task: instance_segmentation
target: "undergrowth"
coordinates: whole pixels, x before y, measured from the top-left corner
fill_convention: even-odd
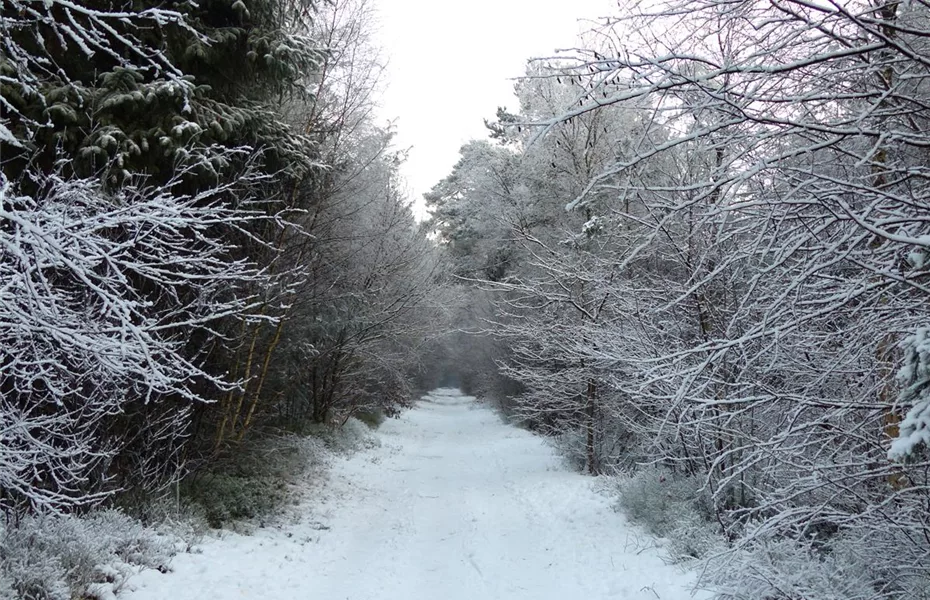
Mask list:
[[[357,419],[349,419],[343,428],[317,427],[304,436],[265,431],[250,441],[227,448],[225,453],[210,463],[210,468],[193,474],[160,499],[125,493],[116,499],[121,508],[98,509],[83,515],[32,514],[0,520],[0,598],[7,600],[114,600],[131,574],[142,567],[170,571],[170,559],[178,553],[188,551],[209,528],[230,527],[249,529],[248,523],[273,517],[296,503],[308,484],[321,478],[332,456],[378,445],[368,425]]]

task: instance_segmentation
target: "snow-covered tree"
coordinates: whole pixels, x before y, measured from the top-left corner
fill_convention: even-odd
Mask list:
[[[375,408],[391,410],[411,394],[407,382],[410,368],[416,363],[415,348],[428,336],[429,310],[424,305],[436,276],[436,256],[428,239],[414,220],[399,183],[397,171],[401,158],[389,149],[390,133],[373,130],[353,144],[353,160],[332,171],[332,185],[324,195],[316,196],[316,205],[303,224],[313,238],[302,251],[301,261],[308,278],[299,290],[283,344],[289,359],[287,371],[280,374],[292,390],[288,417],[298,423],[304,418],[319,422],[346,417],[358,410]],[[310,187],[308,193],[319,193],[318,188]]]
[[[610,272],[629,243],[628,233],[603,230],[614,214],[640,202],[635,196],[622,199],[588,189],[590,181],[631,151],[633,146],[658,134],[644,127],[644,115],[634,104],[586,114],[574,120],[554,124],[545,136],[537,136],[530,124],[559,115],[565,104],[573,104],[588,93],[576,78],[560,78],[560,70],[531,64],[526,78],[515,86],[522,109],[517,115],[500,110],[497,122],[488,124],[495,143],[474,141],[462,148],[462,157],[451,174],[426,195],[440,239],[458,263],[458,275],[495,294],[499,313],[486,324],[488,331],[504,339],[510,351],[501,358],[501,374],[525,387],[513,399],[515,413],[548,432],[580,437],[581,457],[593,473],[603,463],[602,454],[617,443],[605,439],[603,398],[611,392],[601,384],[605,373],[598,364],[599,352],[592,336],[605,321],[615,321],[618,301],[608,283],[616,278]],[[581,206],[577,211],[565,212],[568,202]]]
[[[236,156],[225,154],[223,149],[247,146],[260,150],[265,169],[298,173],[313,163],[306,143],[285,124],[273,106],[284,95],[307,92],[296,82],[314,67],[321,52],[307,35],[309,4],[279,0],[222,0],[201,5],[186,0],[137,3],[131,6],[108,0],[89,2],[4,0],[0,14],[3,60],[0,76],[0,101],[3,107],[4,170],[11,179],[26,167],[48,173],[61,153],[70,157],[69,167],[80,178],[104,174],[109,186],[142,172],[162,183],[171,179],[178,165],[183,165],[189,184],[206,188],[237,173]]]
[[[220,188],[195,195],[179,194],[183,173],[163,187],[147,187],[143,181],[109,193],[99,181],[49,176],[32,196],[21,193],[13,182],[3,179],[0,188],[0,411],[3,435],[0,447],[0,485],[3,510],[30,508],[62,510],[98,502],[113,490],[111,462],[125,459],[126,444],[146,443],[169,455],[177,452],[186,434],[189,405],[209,401],[217,391],[235,386],[237,382],[210,374],[188,344],[201,333],[209,334],[217,322],[246,311],[252,301],[247,290],[268,278],[253,263],[229,259],[235,249],[221,232],[245,231],[265,219],[265,207],[243,196],[234,207],[226,199],[228,189]],[[167,401],[176,403],[164,414],[149,408],[152,421],[134,424],[144,429],[132,436],[114,435],[114,429],[127,415]],[[136,473],[138,483],[156,485],[179,466],[162,453],[146,472]]]
[[[554,118],[539,122],[540,130],[631,101],[650,110],[661,133],[603,171],[569,208],[585,208],[589,194],[641,199],[638,210],[615,210],[603,225],[611,231],[635,231],[630,252],[614,263],[614,286],[644,312],[634,327],[611,322],[599,337],[600,368],[617,372],[611,383],[640,409],[628,423],[653,439],[651,461],[665,461],[704,475],[714,496],[717,518],[729,537],[751,544],[775,535],[800,540],[813,536],[828,548],[868,538],[873,545],[858,548],[873,558],[875,597],[919,597],[927,572],[900,567],[919,563],[927,524],[918,516],[926,500],[926,455],[908,452],[920,438],[923,405],[919,332],[926,324],[926,194],[924,182],[926,9],[917,3],[859,3],[823,6],[800,2],[726,4],[710,1],[637,6],[624,18],[609,21],[600,32],[608,47],[578,51],[576,64],[561,68],[558,76],[582,81],[589,94]],[[899,381],[908,387],[899,396],[895,379],[899,339],[911,335]],[[892,456],[910,455],[904,464],[887,460],[893,439]],[[659,165],[661,177],[641,171]],[[637,267],[653,261],[653,275]]]
[[[3,486],[4,508],[67,508],[96,500],[122,486],[151,487],[183,468],[179,451],[191,411],[209,412],[207,402],[238,389],[243,375],[230,369],[230,348],[239,345],[243,324],[274,323],[280,314],[263,310],[269,303],[286,304],[294,277],[278,263],[285,249],[277,240],[299,243],[299,229],[286,222],[300,212],[286,192],[289,182],[317,168],[311,141],[287,123],[280,108],[283,99],[313,97],[303,83],[323,52],[311,39],[312,3],[277,0],[136,3],[5,0],[0,7],[0,110],[0,164],[4,192],[0,232],[8,236],[0,254],[5,294],[0,320],[8,325],[0,368],[4,398],[3,419],[16,434],[3,437],[0,448],[5,458],[19,456]]]
[[[498,311],[491,328],[511,338],[501,368],[527,387],[516,399],[527,412],[580,408],[584,381],[594,373],[600,396],[598,436],[616,439],[625,456],[601,457],[617,464],[656,463],[703,479],[713,502],[714,525],[731,541],[762,549],[772,539],[796,540],[798,553],[860,552],[869,556],[874,597],[923,597],[927,573],[921,565],[927,528],[920,509],[927,502],[926,453],[927,194],[925,190],[927,9],[918,2],[824,4],[716,1],[631,5],[624,17],[606,20],[593,37],[601,45],[537,63],[521,85],[527,92],[518,115],[503,113],[492,127],[495,151],[513,156],[511,217],[537,210],[545,219],[512,220],[492,232],[511,246],[506,274],[497,281],[471,274],[483,290],[497,290]],[[490,187],[461,186],[461,195],[439,194],[437,225],[442,236],[490,227],[481,210],[500,205]],[[809,597],[793,584],[785,565],[732,575],[773,598]],[[578,427],[566,419],[553,425],[557,433]],[[466,171],[488,179],[479,160]],[[485,262],[482,249],[466,258]],[[593,131],[610,141],[590,140]]]
[[[308,171],[285,190],[288,203],[301,212],[293,217],[302,234],[284,234],[275,245],[282,250],[273,269],[289,274],[282,295],[265,292],[260,314],[281,317],[277,324],[257,320],[243,327],[230,354],[231,369],[249,382],[242,389],[224,396],[214,417],[216,443],[239,439],[258,422],[299,429],[307,423],[340,423],[359,410],[392,410],[410,400],[409,377],[416,364],[415,348],[429,333],[423,329],[430,311],[423,306],[434,276],[436,258],[428,240],[413,219],[398,172],[404,154],[391,147],[393,134],[373,122],[373,108],[382,68],[377,48],[371,43],[372,13],[366,1],[347,1],[321,6],[311,33],[325,51],[315,72],[308,74],[302,85],[313,90],[312,102],[297,98],[285,104],[288,121],[312,141],[316,160],[327,165],[322,171]]]

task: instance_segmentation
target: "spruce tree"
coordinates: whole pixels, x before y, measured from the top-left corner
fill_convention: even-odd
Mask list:
[[[94,0],[80,4],[38,0],[2,0],[3,53],[0,64],[0,86],[6,131],[2,152],[3,170],[12,179],[24,173],[50,172],[62,158],[74,177],[103,174],[108,185],[120,185],[133,175],[144,174],[153,185],[167,181],[181,168],[195,167],[197,189],[217,183],[238,172],[225,149],[249,149],[239,160],[260,156],[259,167],[264,171],[296,173],[311,164],[307,144],[278,118],[274,105],[289,95],[302,93],[296,81],[313,67],[318,52],[308,38],[286,32],[284,21],[299,21],[309,7],[275,0],[209,0],[195,4],[180,0],[167,2],[135,1],[128,7],[114,0]]]

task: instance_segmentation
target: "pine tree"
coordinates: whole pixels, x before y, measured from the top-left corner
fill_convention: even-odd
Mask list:
[[[179,168],[197,177],[196,188],[213,185],[237,172],[224,149],[244,147],[261,156],[260,166],[264,171],[297,173],[310,165],[308,145],[279,119],[274,106],[287,95],[303,93],[296,81],[312,68],[318,53],[308,38],[286,32],[283,22],[301,19],[309,6],[270,0],[212,0],[196,4],[184,1],[134,2],[129,10],[113,0],[86,2],[80,6],[59,1],[3,0],[0,30],[4,36],[0,81],[7,131],[3,151],[3,170],[12,178],[24,172],[51,172],[57,160],[64,158],[75,176],[84,177],[104,173],[108,185],[120,185],[134,174],[146,174],[154,184],[167,182]]]

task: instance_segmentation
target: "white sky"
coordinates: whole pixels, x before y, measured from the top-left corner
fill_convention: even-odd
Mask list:
[[[381,29],[377,39],[389,61],[382,111],[383,120],[396,119],[398,148],[412,147],[403,172],[416,204],[422,207],[422,195],[449,173],[457,160],[459,147],[468,140],[487,136],[482,118],[493,119],[498,105],[516,110],[512,78],[522,74],[528,57],[554,55],[554,49],[574,46],[578,34],[590,27],[578,19],[591,19],[616,12],[610,0],[487,0],[375,0]]]

